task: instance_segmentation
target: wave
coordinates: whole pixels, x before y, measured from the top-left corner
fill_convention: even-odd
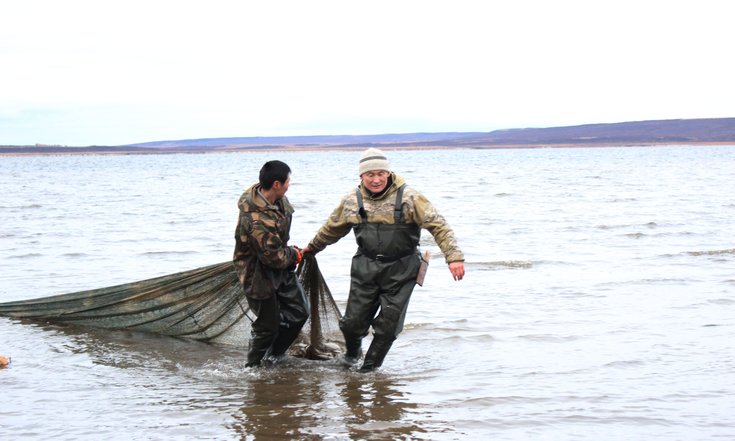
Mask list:
[[[43,254],[41,253],[28,253],[26,254],[10,256],[7,258],[14,259],[21,259],[39,257],[43,256]]]
[[[735,255],[735,248],[730,249],[718,250],[693,251],[685,252],[691,256],[706,256],[729,255]]]
[[[628,228],[641,227],[652,228],[650,229],[657,228],[659,225],[655,222],[648,222],[643,224],[627,224],[607,225],[605,224],[597,225],[596,228],[606,230],[619,229]]]
[[[489,270],[506,268],[515,269],[528,269],[533,267],[533,262],[529,261],[515,260],[509,260],[507,261],[499,261],[477,262],[464,262],[469,267],[479,267],[480,270]]]
[[[437,246],[437,245],[432,235],[423,235],[420,239],[419,244],[421,246]]]
[[[199,252],[195,251],[189,251],[191,250],[187,251],[150,251],[141,253],[139,254],[149,256],[156,255],[187,255],[196,254]]]
[[[546,342],[563,342],[579,340],[582,336],[569,335],[565,336],[548,334],[529,334],[525,335],[520,335],[516,337],[523,340]]]
[[[658,233],[651,236],[658,237],[671,237],[686,236],[690,236],[695,234],[695,233],[688,231],[682,231],[680,232]]]
[[[613,288],[635,285],[644,285],[671,284],[679,286],[687,284],[697,280],[690,278],[662,277],[658,278],[629,279],[618,281],[603,282],[595,285],[597,289],[615,289]]]
[[[605,368],[622,367],[624,368],[642,366],[646,363],[642,360],[636,359],[631,360],[618,360],[606,363],[604,366]]]
[[[423,322],[407,323],[404,329],[421,329],[444,330],[455,330],[463,324],[471,324],[470,320],[466,319],[457,319],[455,320],[445,321],[440,324],[431,322]]]
[[[643,233],[638,232],[636,233],[632,233],[624,234],[623,236],[635,239],[639,239],[643,237],[646,237],[647,235]]]
[[[38,204],[29,204],[29,205],[9,206],[0,206],[0,209],[18,209],[22,210],[29,209],[35,209],[42,208],[42,205]]]

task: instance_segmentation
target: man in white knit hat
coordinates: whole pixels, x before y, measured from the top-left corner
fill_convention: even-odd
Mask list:
[[[356,190],[346,195],[303,252],[318,253],[344,236],[353,229],[359,249],[352,261],[350,292],[344,317],[339,322],[346,344],[345,365],[356,364],[362,353],[362,340],[373,326],[373,339],[359,371],[368,372],[380,367],[392,344],[402,330],[408,305],[422,261],[417,248],[422,227],[430,232],[444,255],[454,280],[461,280],[464,275],[464,256],[457,244],[453,231],[445,220],[422,194],[406,185],[402,177],[392,172],[387,158],[381,150],[370,148],[361,155],[359,166],[360,185]]]

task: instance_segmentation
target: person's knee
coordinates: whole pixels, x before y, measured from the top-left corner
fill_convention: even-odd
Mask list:
[[[389,308],[384,308],[373,323],[373,328],[375,337],[391,341],[395,340],[402,330],[402,321],[400,312],[392,310]]]
[[[346,317],[343,317],[339,323],[339,327],[343,334],[348,337],[355,338],[360,338],[364,337],[367,333],[369,325],[358,319]]]
[[[286,305],[282,305],[281,316],[281,321],[286,323],[290,326],[303,326],[310,317],[309,307],[308,303],[302,304],[293,303]]]
[[[303,290],[294,278],[293,283],[288,285],[281,293],[281,313],[285,321],[295,326],[303,326],[310,317],[310,304],[308,299],[305,295]]]
[[[402,330],[391,326],[380,326],[376,324],[373,328],[373,332],[374,338],[379,339],[385,341],[395,341]]]
[[[300,327],[304,325],[307,321],[309,319],[310,315],[309,311],[305,310],[298,313],[300,314],[295,315],[294,320],[295,325]]]
[[[252,333],[259,336],[263,338],[275,338],[278,333],[279,329],[279,321],[266,321],[257,321],[252,324]]]

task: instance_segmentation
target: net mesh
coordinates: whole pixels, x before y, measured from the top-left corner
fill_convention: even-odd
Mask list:
[[[310,316],[299,337],[290,350],[293,355],[297,355],[312,359],[326,359],[331,358],[344,351],[343,337],[339,328],[340,311],[324,279],[313,254],[305,254],[297,270],[298,275],[306,295],[310,300]]]
[[[252,322],[256,317],[250,310],[232,263],[230,261],[140,281],[103,288],[28,300],[0,303],[0,315],[19,318],[115,329],[127,329],[244,347],[248,347]],[[296,272],[310,301],[311,315],[297,340],[288,352],[292,355],[315,359],[332,358],[343,350],[338,324],[341,314],[312,254],[306,255]]]

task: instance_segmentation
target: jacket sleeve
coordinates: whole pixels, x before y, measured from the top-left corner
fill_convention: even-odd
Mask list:
[[[435,208],[427,198],[420,193],[414,192],[412,196],[413,201],[413,215],[414,221],[421,227],[430,232],[444,255],[447,263],[459,261],[464,261],[464,257],[463,253],[459,247],[452,229],[445,219]]]
[[[242,242],[247,241],[251,249],[261,263],[267,267],[278,269],[286,269],[294,266],[296,259],[296,255],[295,251],[284,243],[278,233],[277,225],[275,219],[260,216],[254,217],[247,213],[241,213],[240,234]]]
[[[340,239],[349,233],[354,223],[350,221],[350,210],[347,208],[349,195],[342,199],[340,203],[331,214],[326,222],[319,230],[309,244],[309,248],[315,253],[320,252],[329,245],[336,243]]]

